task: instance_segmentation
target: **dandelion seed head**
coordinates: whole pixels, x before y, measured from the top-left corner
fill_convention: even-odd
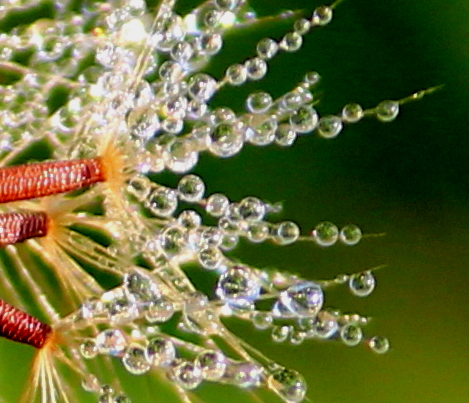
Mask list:
[[[20,206],[54,213],[54,229],[44,242],[29,238],[24,247],[34,252],[56,277],[63,298],[46,294],[47,283],[18,246],[10,244],[5,252],[58,337],[36,365],[35,390],[28,395],[55,403],[72,401],[68,391],[78,388],[71,380],[62,378],[54,363],[67,366],[82,378],[81,388],[96,395],[99,402],[128,402],[131,397],[117,380],[112,386],[93,372],[94,362],[117,363],[129,374],[148,377],[163,373],[183,403],[192,401],[188,393],[206,382],[225,384],[244,389],[268,388],[287,403],[298,403],[306,399],[307,385],[302,375],[271,360],[227,329],[222,320],[227,317],[251,323],[254,329],[267,333],[274,342],[297,345],[309,340],[338,340],[350,347],[364,342],[378,355],[389,350],[389,341],[381,335],[366,339],[362,328],[368,320],[357,314],[345,314],[328,308],[327,288],[346,284],[354,296],[365,297],[374,291],[376,284],[373,270],[341,275],[332,280],[308,280],[281,269],[266,270],[235,260],[230,253],[242,239],[254,244],[269,242],[282,246],[303,242],[327,248],[339,242],[353,246],[363,238],[360,227],[349,224],[341,228],[330,222],[321,222],[307,235],[297,222],[274,220],[282,205],[262,200],[262,195],[249,195],[233,202],[226,193],[209,193],[204,178],[191,173],[204,152],[223,159],[238,155],[246,144],[262,147],[272,144],[290,148],[300,136],[314,133],[329,140],[370,114],[387,123],[397,118],[401,104],[415,98],[382,102],[370,110],[351,102],[335,115],[320,116],[315,107],[319,73],[311,71],[285,94],[275,97],[265,89],[255,89],[244,98],[245,111],[235,111],[229,106],[213,107],[213,99],[221,90],[263,80],[268,74],[270,61],[279,54],[300,51],[305,35],[332,22],[334,6],[318,6],[306,19],[287,12],[279,17],[292,19],[292,30],[279,39],[260,38],[248,58],[227,65],[218,77],[207,67],[221,55],[226,33],[260,22],[244,0],[209,0],[184,15],[177,13],[174,0],[164,0],[154,9],[142,0],[102,2],[90,0],[78,2],[54,1],[53,16],[17,26],[0,36],[0,70],[16,77],[0,87],[1,165],[8,166],[32,143],[41,142],[50,145],[52,159],[62,161],[101,161],[104,178],[89,188],[73,187],[80,192],[24,202]],[[34,0],[17,0],[0,7],[0,20],[41,3]],[[200,290],[189,274],[195,266],[206,278],[211,290]],[[157,182],[162,171],[181,175],[175,188]],[[49,102],[60,89],[67,98],[52,107]],[[17,295],[15,284],[1,280],[12,295]],[[21,51],[32,55],[25,63],[16,60]],[[104,282],[103,273],[113,278]]]

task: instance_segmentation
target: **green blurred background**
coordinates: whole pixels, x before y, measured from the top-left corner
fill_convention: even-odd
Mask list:
[[[372,117],[347,128],[335,140],[323,140],[314,135],[300,138],[291,149],[246,147],[239,156],[224,161],[205,155],[195,170],[206,181],[209,193],[223,191],[234,201],[250,194],[271,201],[284,201],[284,211],[279,219],[294,219],[307,232],[320,221],[329,220],[340,226],[350,223],[358,224],[365,233],[386,233],[385,237],[367,238],[355,247],[335,246],[324,250],[308,243],[285,247],[244,245],[233,254],[250,263],[260,266],[276,266],[313,279],[333,278],[338,273],[351,273],[384,264],[389,266],[377,272],[378,288],[369,298],[361,299],[351,296],[346,287],[338,287],[327,294],[327,304],[345,311],[357,311],[374,319],[365,329],[367,335],[381,334],[389,337],[393,349],[384,356],[375,355],[363,346],[349,348],[339,343],[306,342],[300,346],[272,343],[267,332],[252,332],[249,326],[232,323],[232,328],[273,359],[304,374],[309,384],[309,398],[316,403],[465,403],[469,401],[469,298],[467,291],[469,280],[469,163],[469,134],[467,130],[469,100],[469,2],[434,0],[346,0],[337,9],[332,23],[307,35],[302,50],[294,54],[282,54],[271,62],[269,75],[261,82],[219,92],[213,104],[228,105],[240,111],[246,95],[255,88],[267,89],[277,96],[293,87],[306,71],[317,70],[323,78],[317,92],[322,102],[316,107],[321,114],[338,113],[346,103],[356,102],[371,108],[384,99],[399,99],[419,90],[442,84],[444,88],[418,102],[405,105],[395,123],[383,124]],[[229,62],[240,61],[252,55],[256,41],[266,35],[278,38],[291,26],[291,21],[263,23],[231,34],[226,38],[227,50],[209,69],[218,77]],[[31,355],[28,348],[0,341],[0,393],[9,403],[25,379]],[[319,1],[276,1],[258,0],[250,2],[259,15],[274,14],[284,9],[313,10]],[[236,402],[251,401],[247,394],[233,392],[232,388],[202,386],[198,394],[207,402]],[[266,403],[279,401],[270,394],[261,394]],[[162,395],[154,398],[155,402],[172,401]],[[169,176],[164,180],[174,184],[177,179]],[[185,9],[194,2],[181,1]]]

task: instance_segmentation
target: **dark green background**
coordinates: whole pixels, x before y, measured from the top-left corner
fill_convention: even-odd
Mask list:
[[[204,155],[195,171],[206,180],[209,193],[223,191],[234,201],[251,194],[272,201],[285,200],[284,219],[294,219],[307,231],[323,220],[333,221],[340,226],[351,222],[360,225],[365,233],[386,233],[385,237],[366,239],[356,247],[336,246],[323,250],[310,243],[281,248],[269,245],[241,247],[235,254],[245,261],[260,266],[274,265],[314,279],[330,278],[339,273],[358,271],[381,264],[389,266],[376,273],[379,285],[373,295],[364,299],[353,298],[344,286],[334,289],[327,296],[328,303],[345,311],[356,311],[374,317],[365,331],[368,335],[383,334],[390,338],[392,349],[387,355],[377,356],[363,346],[348,348],[338,343],[318,343],[310,340],[298,347],[272,344],[266,332],[251,332],[251,326],[231,326],[272,358],[303,373],[308,380],[310,400],[319,403],[464,403],[469,401],[469,298],[467,294],[469,275],[469,211],[468,178],[469,134],[467,128],[469,101],[469,3],[465,1],[419,0],[346,0],[337,8],[332,25],[306,35],[304,48],[298,53],[281,55],[270,64],[270,72],[266,80],[237,89],[222,91],[214,100],[215,104],[231,106],[239,110],[247,93],[255,88],[267,89],[277,96],[291,88],[309,69],[321,73],[319,113],[338,113],[343,105],[354,101],[371,108],[384,99],[399,99],[419,90],[442,84],[445,88],[418,102],[405,105],[396,122],[384,124],[372,118],[347,128],[335,140],[323,140],[314,135],[300,138],[292,149],[246,147],[239,156],[224,161]],[[271,22],[228,35],[226,53],[209,67],[217,77],[229,62],[240,61],[252,55],[256,40],[265,35],[280,37],[291,24],[287,22]],[[25,378],[30,357],[28,348],[1,341],[0,394],[11,399]],[[316,1],[271,2],[259,0],[251,3],[262,16],[285,8],[311,10],[321,3]],[[233,393],[233,388],[216,388],[203,386],[199,392],[206,402],[252,401],[246,394]],[[278,401],[270,394],[261,394],[265,401]],[[162,396],[153,398],[155,402],[166,401]]]

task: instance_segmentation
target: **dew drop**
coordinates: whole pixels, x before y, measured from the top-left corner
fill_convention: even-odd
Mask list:
[[[140,375],[150,371],[151,365],[146,357],[145,349],[138,345],[130,345],[126,350],[122,358],[122,362],[126,370],[130,373],[134,375]]]
[[[306,395],[307,387],[305,380],[298,372],[283,368],[281,368],[276,370],[268,376],[267,381],[268,387],[280,396],[286,403],[298,403],[302,401]]]
[[[341,241],[345,244],[351,246],[356,244],[361,240],[362,236],[362,231],[357,225],[351,224],[343,227],[340,232],[339,236]]]
[[[390,345],[389,341],[386,337],[380,336],[373,336],[368,342],[368,344],[371,350],[377,354],[383,354],[389,351]]]
[[[196,360],[196,364],[201,368],[202,374],[204,378],[210,381],[215,381],[220,379],[224,375],[226,368],[227,364],[227,360],[224,354],[219,351],[207,351],[198,355]]]
[[[261,288],[259,279],[255,271],[245,266],[234,266],[229,269],[220,276],[216,288],[216,295],[223,301],[235,306],[255,301],[259,295]]]
[[[314,229],[311,234],[316,243],[321,246],[327,247],[332,245],[336,243],[339,237],[339,231],[336,225],[330,222],[325,221],[318,224]]]
[[[397,116],[399,112],[399,103],[396,101],[381,101],[376,108],[376,115],[379,120],[383,122],[389,122],[394,120]]]
[[[157,336],[149,340],[145,353],[146,360],[153,365],[157,367],[162,367],[170,365],[176,357],[176,350],[173,342],[166,338]]]
[[[375,288],[376,284],[376,279],[371,271],[366,271],[354,274],[350,276],[349,281],[349,287],[351,292],[355,295],[361,297],[365,297],[371,294]]]
[[[347,324],[340,329],[340,337],[344,344],[351,347],[358,345],[361,342],[363,338],[363,333],[362,329],[358,326],[353,324]]]

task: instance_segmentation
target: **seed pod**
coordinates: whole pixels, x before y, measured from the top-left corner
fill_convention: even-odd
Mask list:
[[[0,214],[0,247],[25,241],[26,240],[32,238],[45,236],[47,233],[48,218],[45,212],[14,212],[10,213]]]
[[[39,349],[43,347],[48,337],[52,333],[52,328],[48,325],[40,321],[34,317],[10,305],[4,301],[0,299],[0,336],[16,342],[24,343]]]
[[[66,192],[83,188],[95,183],[105,181],[105,176],[102,161],[100,157],[95,158],[71,160],[67,161],[51,161],[0,168],[0,203],[29,199],[52,195]]]

